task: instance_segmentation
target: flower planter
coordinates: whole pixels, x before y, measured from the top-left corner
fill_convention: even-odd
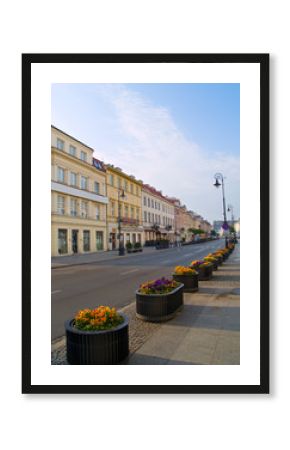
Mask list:
[[[136,294],[136,317],[145,321],[155,322],[159,322],[168,320],[174,317],[178,311],[182,308],[183,304],[183,289],[184,285],[182,284],[171,292],[164,294],[146,294],[140,293],[137,289]]]
[[[219,265],[218,261],[214,261],[216,262],[212,262],[213,267],[213,271],[219,270],[218,269],[218,265]]]
[[[157,251],[159,249],[164,249],[169,248],[169,241],[166,240],[162,241],[163,240],[159,241],[156,243],[156,247]]]
[[[213,266],[212,264],[211,264],[207,266],[202,268],[198,268],[196,269],[198,272],[199,281],[207,281],[211,279],[212,278]]]
[[[128,318],[123,313],[118,313],[124,318],[124,322],[116,327],[108,330],[94,331],[86,331],[80,330],[74,327],[74,319],[71,319],[65,322],[67,359],[68,363],[72,365],[102,365],[117,364],[126,358],[129,353]]]
[[[218,265],[221,265],[223,262],[223,257],[221,256],[214,256],[218,261]]]
[[[173,274],[172,276],[174,280],[183,284],[184,286],[183,292],[194,292],[198,291],[198,274],[188,275],[181,275]]]

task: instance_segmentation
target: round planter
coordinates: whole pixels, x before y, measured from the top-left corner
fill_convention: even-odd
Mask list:
[[[218,269],[219,262],[217,261],[213,262],[210,263],[213,265],[213,271],[219,270]]]
[[[198,291],[198,274],[190,275],[181,275],[173,274],[172,276],[174,280],[183,284],[184,286],[183,292],[194,292]]]
[[[182,284],[169,293],[163,294],[142,294],[137,289],[136,294],[136,317],[145,321],[155,322],[159,322],[168,320],[174,317],[178,311],[182,308],[183,304],[183,291],[184,285]]]
[[[218,261],[214,261],[216,262],[212,262],[213,266],[213,271],[219,270],[218,269],[218,264],[219,266]]]
[[[195,269],[198,271],[199,281],[207,281],[211,279],[212,278],[213,266],[212,264],[211,264],[206,267],[202,268]]]
[[[222,265],[223,261],[223,257],[221,256],[213,256],[218,260],[217,264],[220,265]]]
[[[216,257],[218,258],[218,264],[221,265],[222,265],[223,261],[223,257],[221,256]]]
[[[129,353],[129,343],[128,326],[129,320],[123,313],[118,313],[124,318],[124,322],[113,329],[97,331],[87,331],[79,330],[74,327],[74,319],[71,319],[65,322],[67,359],[68,363],[72,365],[102,365],[117,364],[127,357]]]

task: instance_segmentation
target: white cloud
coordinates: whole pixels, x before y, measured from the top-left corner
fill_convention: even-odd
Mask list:
[[[163,191],[164,194],[178,197],[187,205],[188,209],[192,209],[211,221],[222,218],[222,194],[213,187],[213,177],[216,172],[222,172],[225,177],[227,202],[235,205],[235,214],[239,216],[239,158],[234,155],[230,156],[219,152],[206,153],[198,144],[187,139],[176,125],[169,111],[165,108],[151,103],[132,88],[120,85],[103,85],[96,88],[98,93],[103,95],[113,109],[119,134],[118,145],[104,151],[103,155],[105,160],[121,167],[125,171]]]

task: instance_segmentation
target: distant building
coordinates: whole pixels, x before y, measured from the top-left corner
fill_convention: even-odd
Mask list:
[[[145,241],[160,239],[160,238],[167,239],[173,242],[174,240],[175,224],[174,207],[173,203],[166,198],[162,193],[162,192],[147,184],[143,184],[142,189],[142,210]]]
[[[106,165],[107,185],[107,193],[109,202],[107,216],[107,224],[109,237],[108,250],[114,250],[119,248],[119,239],[126,245],[129,241],[133,244],[139,242],[142,246],[144,242],[142,219],[141,214],[141,196],[142,184],[141,180],[136,180],[134,176],[126,174],[118,167],[108,164]],[[118,227],[119,213],[121,220],[121,234],[119,238],[118,234]]]

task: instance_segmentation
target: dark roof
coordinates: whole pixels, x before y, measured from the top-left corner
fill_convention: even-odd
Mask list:
[[[99,170],[104,171],[102,172],[106,172],[106,170],[105,166],[103,162],[93,157],[93,166]]]

